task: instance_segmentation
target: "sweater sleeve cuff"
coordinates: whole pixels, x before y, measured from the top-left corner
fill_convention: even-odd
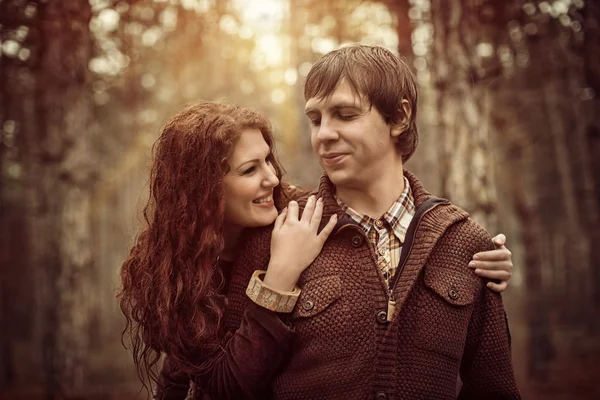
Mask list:
[[[246,318],[255,321],[268,331],[276,338],[286,339],[290,336],[294,334],[293,325],[289,314],[279,313],[269,310],[254,303],[250,303],[246,309]]]

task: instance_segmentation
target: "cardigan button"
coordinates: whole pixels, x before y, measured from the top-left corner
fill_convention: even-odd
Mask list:
[[[453,300],[454,300],[458,299],[459,295],[457,291],[453,288],[448,291],[448,296]]]
[[[387,400],[387,394],[384,392],[381,391],[377,393],[375,397],[376,400]]]
[[[364,238],[360,235],[357,235],[353,237],[351,241],[352,245],[356,248],[360,247],[363,243],[364,242]]]
[[[302,304],[302,307],[305,311],[309,311],[314,308],[314,302],[311,300],[307,300]]]
[[[387,323],[387,313],[385,310],[381,310],[377,312],[376,316],[377,322],[383,324]]]

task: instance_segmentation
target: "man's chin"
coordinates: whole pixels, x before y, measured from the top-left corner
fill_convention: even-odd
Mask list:
[[[352,182],[352,178],[351,174],[347,173],[346,171],[338,170],[329,171],[325,170],[328,176],[332,183],[336,186],[346,186]]]

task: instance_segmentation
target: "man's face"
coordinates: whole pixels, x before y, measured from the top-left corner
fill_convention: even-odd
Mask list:
[[[370,107],[369,102],[353,92],[351,88],[345,81],[341,81],[331,96],[321,99],[311,98],[306,102],[305,112],[311,122],[311,141],[313,149],[322,167],[336,186],[358,189],[364,188],[368,184],[379,178],[386,167],[389,168],[399,156],[396,151],[392,134],[392,127],[386,123],[376,107]]]

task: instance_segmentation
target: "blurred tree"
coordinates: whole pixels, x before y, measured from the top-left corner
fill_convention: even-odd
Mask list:
[[[584,44],[583,51],[585,70],[585,75],[587,86],[582,92],[582,97],[585,102],[589,120],[586,130],[587,142],[585,146],[588,150],[592,176],[591,182],[587,182],[586,190],[587,194],[586,199],[591,202],[590,207],[595,209],[597,214],[600,210],[600,114],[597,110],[600,110],[600,4],[596,1],[586,1],[584,6],[583,13]],[[586,218],[591,238],[591,256],[590,265],[596,267],[591,270],[593,286],[595,311],[600,312],[600,266],[600,246],[596,245],[600,242],[600,229],[593,223],[599,219],[596,214],[590,219]],[[600,320],[592,318],[596,334],[600,329]]]
[[[21,16],[19,29],[26,29],[31,37],[30,46],[31,61],[27,69],[21,68],[22,77],[27,79],[21,93],[8,91],[8,95],[23,112],[19,116],[21,149],[28,201],[27,224],[30,240],[27,251],[35,288],[34,326],[34,348],[42,357],[40,365],[44,379],[47,398],[63,398],[80,389],[83,381],[88,344],[88,313],[86,308],[87,274],[92,265],[91,252],[91,186],[93,179],[93,153],[90,148],[91,102],[88,67],[91,56],[92,42],[88,26],[92,14],[88,0],[66,0],[61,2],[33,1],[13,1],[13,15]],[[3,31],[10,28],[3,23]]]
[[[505,2],[457,0],[449,2],[435,1],[430,2],[435,39],[430,59],[432,81],[437,93],[438,131],[443,145],[440,149],[442,193],[466,208],[478,222],[483,222],[492,232],[496,231],[499,202],[509,202],[517,219],[525,251],[525,279],[528,302],[529,348],[529,374],[535,378],[544,379],[546,368],[555,355],[552,322],[581,331],[588,323],[593,312],[591,296],[598,281],[592,284],[593,243],[590,239],[597,236],[598,215],[597,198],[592,189],[593,163],[587,150],[585,130],[586,113],[581,94],[584,82],[580,8],[584,2]]]
[[[17,0],[1,0],[0,5],[0,85],[0,222],[0,304],[0,320],[4,322],[0,334],[0,388],[13,383],[17,376],[18,360],[24,356],[28,358],[29,354],[24,354],[17,352],[23,342],[31,339],[32,331],[32,320],[29,313],[33,308],[33,295],[29,289],[33,283],[27,249],[29,244],[27,218],[28,216],[26,182],[23,169],[26,159],[22,130],[27,121],[33,121],[31,111],[33,99],[32,80],[29,65],[31,60],[29,56],[30,35],[28,33],[33,22],[30,13]]]
[[[489,82],[499,74],[499,65],[487,62],[494,52],[485,24],[493,23],[498,14],[491,1],[474,2],[466,0],[440,1],[433,0],[431,4],[433,26],[435,38],[431,54],[431,79],[436,91],[438,122],[436,132],[442,144],[439,148],[439,170],[441,174],[441,195],[449,198],[469,210],[474,219],[493,232],[497,230],[497,199],[490,139],[492,126],[489,119],[491,107]],[[505,30],[505,25],[499,20],[498,29]]]

